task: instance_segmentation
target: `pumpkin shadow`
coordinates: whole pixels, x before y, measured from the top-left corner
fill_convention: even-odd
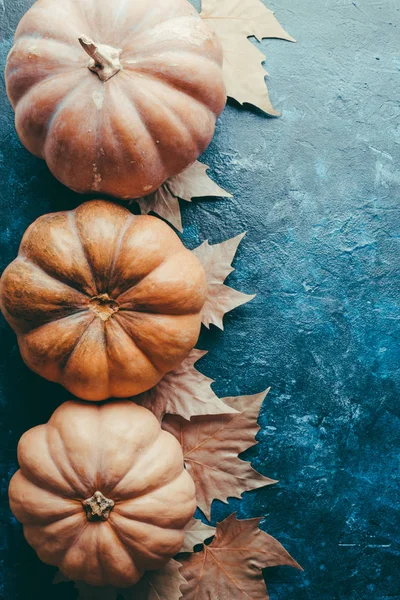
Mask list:
[[[54,599],[54,588],[51,583],[56,570],[40,562],[35,552],[24,539],[22,527],[13,516],[8,506],[7,491],[9,480],[18,468],[17,457],[17,444],[22,434],[27,430],[41,423],[46,422],[56,407],[68,397],[68,392],[59,386],[42,379],[27,368],[21,359],[15,335],[3,321],[1,329],[2,343],[1,349],[0,380],[2,385],[0,391],[0,452],[2,459],[0,465],[2,493],[0,528],[1,537],[0,558],[5,576],[3,585],[4,599],[29,600],[35,598]],[[75,596],[71,589],[57,590],[57,599],[62,600],[71,600]]]
[[[44,203],[50,206],[50,211],[53,212],[69,210],[73,210],[83,203],[89,200],[100,199],[108,200],[125,207],[137,214],[141,214],[138,205],[133,202],[130,206],[129,201],[113,197],[106,194],[100,193],[80,194],[70,189],[57,180],[52,174],[43,161],[36,159],[40,166],[41,172],[40,177],[35,178],[30,192],[33,196],[42,198]]]

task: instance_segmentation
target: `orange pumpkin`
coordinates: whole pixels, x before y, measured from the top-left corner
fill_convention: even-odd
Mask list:
[[[7,94],[16,113],[16,128],[22,142],[35,155],[45,160],[56,178],[77,192],[98,192],[122,198],[135,198],[148,194],[157,188],[169,177],[177,174],[197,159],[211,141],[216,119],[225,105],[226,95],[222,74],[222,51],[218,38],[186,0],[38,0],[21,20],[16,33],[14,46],[9,55],[6,70]]]
[[[155,217],[133,215],[126,209],[113,203],[99,200],[85,203],[73,211],[49,214],[41,217],[29,227],[23,238],[17,259],[10,264],[3,274],[0,284],[0,303],[4,316],[16,332],[23,359],[30,368],[47,379],[60,383],[75,395],[86,400],[97,401],[112,397],[125,398],[138,394],[154,386],[166,373],[179,365],[197,342],[201,324],[201,312],[206,296],[207,285],[204,270],[196,257],[186,249],[171,228]]]
[[[184,467],[182,449],[174,436],[162,430],[158,421],[150,411],[129,401],[120,401],[98,405],[71,401],[63,404],[55,411],[48,423],[31,429],[22,436],[18,448],[19,471],[12,478],[9,489],[10,506],[13,513],[24,526],[25,537],[43,562],[59,567],[66,577],[98,586],[110,585],[118,587],[127,587],[137,582],[145,571],[161,568],[182,546],[185,527],[195,511],[195,490],[193,481]]]

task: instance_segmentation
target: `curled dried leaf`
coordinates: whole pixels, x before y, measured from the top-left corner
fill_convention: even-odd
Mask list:
[[[255,296],[246,294],[233,289],[225,285],[224,282],[228,275],[235,270],[231,265],[241,241],[246,233],[244,233],[218,244],[211,245],[206,241],[192,251],[201,262],[206,273],[208,288],[207,298],[202,313],[202,322],[208,329],[212,323],[223,331],[223,318],[226,313],[252,300]]]
[[[180,210],[179,199],[191,202],[193,198],[204,197],[233,197],[229,193],[215,183],[207,174],[209,167],[201,162],[197,161],[180,174],[167,180],[160,188],[150,195],[144,197],[137,200],[142,214],[155,213],[173,225],[179,231],[183,230]]]
[[[250,463],[239,459],[238,455],[256,444],[255,436],[259,429],[257,419],[261,405],[268,391],[252,396],[245,396],[223,399],[224,403],[236,410],[236,414],[214,415],[195,417],[188,421],[178,416],[167,415],[164,420],[162,426],[180,441],[183,451],[185,464],[195,483],[197,504],[209,520],[212,501],[216,499],[226,502],[229,497],[240,497],[243,492],[275,483],[275,481],[260,474],[253,469]]]
[[[184,543],[182,547],[180,552],[192,552],[194,547],[199,544],[203,543],[207,540],[215,535],[215,528],[205,524],[200,520],[193,517],[188,524],[185,529],[185,536]]]
[[[242,104],[247,103],[253,104],[272,116],[280,115],[272,105],[265,82],[266,73],[262,65],[266,56],[248,40],[248,36],[254,36],[260,41],[264,38],[278,38],[290,41],[295,41],[281,26],[272,12],[259,0],[202,0],[202,6],[201,17],[213,27],[222,44],[224,56],[224,74],[227,91],[227,95],[235,99]]]
[[[182,588],[183,597],[187,600],[208,600],[212,599],[225,600],[267,600],[269,597],[262,574],[262,569],[268,567],[286,565],[301,569],[297,563],[276,539],[259,529],[260,519],[238,520],[234,514],[217,525],[216,535],[210,546],[205,546],[201,552],[192,554],[182,559],[182,573],[187,582]]]
[[[208,415],[230,413],[236,412],[234,408],[228,406],[216,396],[211,387],[213,380],[199,372],[193,365],[208,352],[194,349],[178,368],[170,372],[152,389],[134,398],[134,401],[149,409],[161,420],[165,414],[182,415],[185,419],[189,419],[194,415]]]

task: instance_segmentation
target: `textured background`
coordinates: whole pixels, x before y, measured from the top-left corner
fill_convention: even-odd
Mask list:
[[[269,85],[275,106],[283,111],[283,119],[270,119],[254,109],[243,110],[232,102],[219,121],[216,137],[206,155],[217,181],[236,195],[233,201],[200,202],[183,207],[186,243],[192,247],[207,238],[216,243],[248,229],[229,282],[240,290],[258,293],[254,301],[225,318],[226,331],[203,334],[200,345],[210,351],[200,368],[216,380],[215,389],[220,396],[255,392],[272,385],[262,412],[258,448],[247,453],[259,470],[281,482],[226,505],[215,503],[212,518],[220,519],[236,509],[240,517],[265,515],[265,529],[281,541],[306,570],[303,574],[283,567],[265,572],[272,600],[400,600],[399,567],[399,347],[399,223],[398,210],[400,175],[399,35],[400,11],[398,0],[271,0],[269,5],[299,44],[270,40],[260,44],[268,55]],[[16,467],[16,444],[23,431],[48,419],[55,407],[68,397],[66,392],[32,374],[22,363],[12,331],[1,321],[0,469],[1,473],[0,538],[0,592],[5,600],[47,598],[73,599],[75,594],[70,585],[50,586],[55,569],[42,565],[24,541],[20,527],[10,515],[7,500],[7,484]],[[24,230],[39,214],[73,207],[83,199],[57,184],[43,163],[28,154],[17,140],[2,78],[0,93],[1,269],[15,257]],[[1,72],[10,46],[14,29],[32,0],[0,0]]]

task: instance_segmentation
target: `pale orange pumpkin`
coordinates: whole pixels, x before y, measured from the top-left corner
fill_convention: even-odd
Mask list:
[[[125,398],[138,394],[154,386],[166,373],[179,365],[197,342],[201,324],[201,311],[205,301],[207,288],[205,272],[197,258],[185,247],[170,227],[155,217],[133,215],[125,208],[110,202],[100,200],[85,203],[73,211],[44,215],[32,224],[23,237],[18,256],[3,273],[0,284],[0,303],[3,314],[17,334],[22,357],[30,368],[47,379],[60,383],[81,399],[96,401],[112,397]]]
[[[135,198],[148,194],[195,161],[208,145],[214,132],[216,118],[223,109],[226,99],[222,73],[222,51],[218,38],[186,0],[37,0],[21,21],[15,34],[15,44],[8,57],[5,76],[8,96],[16,113],[16,128],[22,142],[35,155],[44,159],[57,179],[77,192],[98,192],[122,198]]]
[[[182,451],[179,442],[168,432],[162,431],[158,421],[150,411],[129,401],[118,401],[101,405],[72,401],[63,404],[55,411],[48,423],[31,429],[22,436],[18,448],[19,471],[12,478],[9,489],[10,506],[13,513],[24,526],[25,537],[43,562],[59,567],[66,577],[97,586],[127,587],[137,582],[145,571],[161,568],[182,546],[185,527],[195,511],[195,489],[193,481],[184,467]]]

